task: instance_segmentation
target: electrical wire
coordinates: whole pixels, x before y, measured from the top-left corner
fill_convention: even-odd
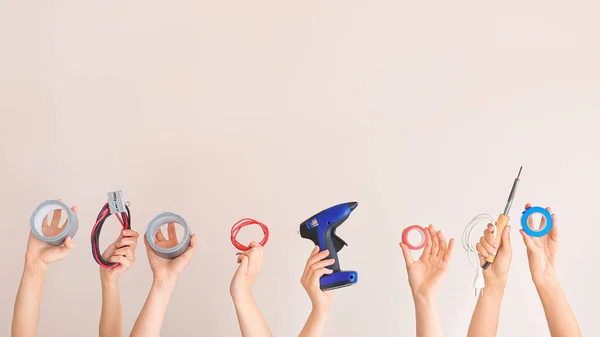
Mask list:
[[[475,294],[482,293],[485,286],[483,275],[483,270],[479,260],[479,255],[476,249],[476,244],[480,240],[473,240],[473,235],[478,239],[481,235],[481,227],[487,228],[488,224],[492,224],[494,227],[494,233],[497,231],[495,218],[488,214],[479,214],[472,219],[464,229],[462,237],[462,245],[464,250],[467,251],[471,265],[476,269],[476,274],[474,282]]]
[[[269,232],[268,227],[264,224],[256,220],[249,218],[243,218],[234,224],[231,230],[231,241],[234,246],[238,249],[242,251],[246,251],[251,248],[242,244],[237,240],[237,236],[241,229],[248,226],[252,225],[256,225],[260,226],[264,234],[263,240],[259,242],[261,246],[265,246],[268,241],[269,237]]]
[[[106,203],[102,208],[97,217],[96,222],[93,227],[91,234],[91,244],[92,254],[94,259],[98,264],[104,268],[109,269],[115,268],[119,263],[110,262],[105,260],[99,250],[99,239],[102,228],[107,218],[111,215],[110,210],[108,203]],[[125,204],[126,212],[116,213],[115,214],[123,229],[131,229],[131,219],[129,207]]]

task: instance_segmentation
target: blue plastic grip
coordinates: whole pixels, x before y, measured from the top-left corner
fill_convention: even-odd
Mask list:
[[[535,237],[541,237],[545,235],[552,229],[553,223],[551,214],[543,207],[536,206],[530,208],[523,212],[521,219],[521,224],[524,232],[530,236]],[[545,227],[540,230],[535,230],[529,227],[527,223],[528,218],[535,213],[540,213],[546,219],[546,223]]]
[[[354,271],[339,271],[328,275],[323,275],[320,279],[320,289],[324,291],[336,289],[349,286],[354,284],[358,282],[358,273]]]

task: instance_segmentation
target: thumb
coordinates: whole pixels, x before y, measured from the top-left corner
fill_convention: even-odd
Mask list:
[[[407,268],[414,263],[414,259],[410,250],[402,241],[400,244],[400,245],[403,255],[405,262]]]
[[[535,243],[532,238],[521,229],[520,232],[523,238],[523,240],[528,250],[530,251],[534,250],[536,246]]]
[[[249,260],[248,256],[244,255],[240,255],[239,260],[240,260],[239,265],[235,274],[237,276],[238,274],[245,273],[248,268],[248,264]]]
[[[58,259],[64,259],[74,247],[74,244],[71,237],[69,235],[65,240],[63,245],[55,248],[58,250],[57,255]]]
[[[150,249],[149,243],[148,243],[147,239],[146,235],[147,236],[145,232],[143,236],[144,240],[144,243],[146,247],[146,249]]]

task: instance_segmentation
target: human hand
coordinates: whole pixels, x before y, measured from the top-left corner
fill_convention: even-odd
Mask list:
[[[174,259],[169,259],[163,258],[156,254],[149,245],[145,234],[144,236],[144,240],[149,263],[153,272],[155,281],[176,281],[179,275],[187,265],[191,259],[197,247],[195,234],[193,234],[190,239],[190,246],[186,252]],[[176,246],[179,242],[176,234],[175,223],[168,223],[168,239],[165,238],[160,229],[157,232],[155,236],[157,246],[161,248],[171,248]]]
[[[333,269],[325,268],[332,265],[335,263],[335,259],[322,260],[329,256],[329,252],[327,249],[319,252],[319,246],[315,246],[308,259],[300,281],[311,301],[313,307],[313,311],[327,312],[331,306],[332,300],[332,291],[324,291],[320,289],[320,278],[324,275],[328,275],[333,273]]]
[[[547,206],[546,210],[551,213],[553,225],[548,234],[541,237],[532,237],[525,233],[523,229],[520,229],[520,232],[526,245],[530,271],[534,282],[541,281],[546,279],[555,277],[556,264],[559,246],[557,224],[557,218],[552,212],[551,208]],[[533,220],[531,216],[527,221],[529,227],[534,228]],[[546,218],[542,217],[540,228],[546,225]],[[531,208],[531,204],[527,203],[524,210]]]
[[[27,246],[26,257],[26,262],[36,265],[45,269],[50,264],[65,258],[74,247],[73,241],[71,237],[66,237],[62,246],[54,246],[40,240],[35,237],[31,231],[30,233]],[[60,227],[59,224],[62,213],[61,208],[53,211],[52,219],[50,225],[48,223],[48,214],[44,217],[42,225],[42,233],[44,236],[51,237],[59,235],[66,227],[66,223],[68,219]],[[75,214],[78,212],[78,208],[74,205],[71,209]],[[58,199],[58,201],[62,201],[62,199]]]
[[[135,251],[139,235],[135,230],[122,230],[117,240],[107,247],[102,256],[106,261],[110,262],[119,263],[116,267],[108,269],[106,268],[100,267],[100,273],[102,281],[114,282],[118,281],[119,278],[124,272],[132,267],[135,260]]]
[[[507,280],[512,258],[512,252],[510,232],[511,226],[506,226],[501,235],[501,246],[496,239],[494,231],[494,227],[492,224],[488,224],[488,226],[480,240],[476,245],[476,249],[479,254],[480,262],[481,266],[485,264],[487,256],[495,255],[495,259],[483,273],[486,285],[497,285],[495,284],[505,285]]]
[[[440,285],[448,270],[448,264],[453,252],[454,244],[454,239],[450,239],[448,245],[441,230],[436,232],[434,226],[430,225],[427,229],[427,234],[426,243],[422,253],[419,259],[415,261],[409,248],[402,242],[399,243],[402,250],[408,273],[409,282],[414,298],[431,298],[435,296]]]
[[[262,268],[264,259],[264,247],[253,240],[249,245],[250,249],[241,253],[237,257],[237,262],[239,265],[232,279],[230,286],[230,293],[233,298],[240,296],[249,295],[251,294],[251,288]]]

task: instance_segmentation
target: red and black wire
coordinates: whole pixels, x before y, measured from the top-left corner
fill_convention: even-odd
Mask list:
[[[110,262],[105,260],[102,256],[102,254],[99,250],[99,239],[102,228],[107,218],[111,215],[110,210],[108,203],[106,203],[101,210],[97,218],[91,233],[91,242],[92,254],[95,260],[98,264],[104,268],[109,269],[113,268],[119,265],[119,263]],[[126,211],[127,212],[115,213],[115,215],[121,224],[123,229],[131,229],[131,219],[129,207],[125,205]]]

